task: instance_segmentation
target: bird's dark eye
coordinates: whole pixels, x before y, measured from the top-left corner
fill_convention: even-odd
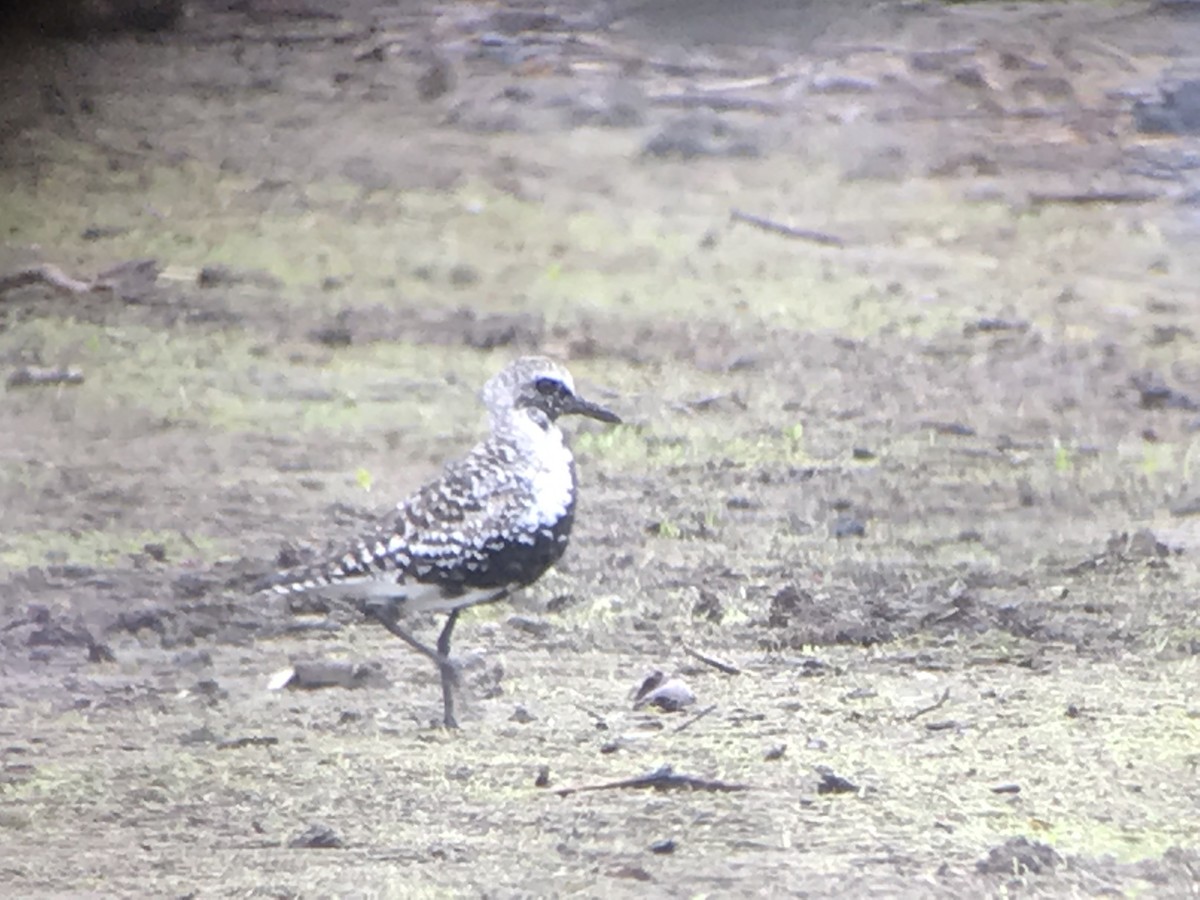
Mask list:
[[[535,387],[538,392],[543,395],[551,395],[558,392],[561,388],[560,382],[550,378],[540,378],[535,383]]]

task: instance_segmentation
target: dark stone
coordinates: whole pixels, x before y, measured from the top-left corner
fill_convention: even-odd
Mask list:
[[[315,690],[336,687],[351,689],[387,686],[388,682],[379,663],[357,663],[341,660],[309,660],[296,662],[293,667],[293,677],[288,686],[296,689],[307,690]]]
[[[430,102],[448,93],[454,88],[456,81],[453,65],[445,56],[435,55],[429,61],[416,80],[416,88],[419,99],[425,102]]]
[[[111,648],[106,644],[93,641],[88,645],[88,656],[89,662],[95,663],[114,662],[117,660]]]
[[[771,599],[768,611],[768,626],[775,628],[787,627],[793,615],[803,606],[810,606],[813,601],[812,595],[806,591],[801,591],[794,586],[788,585],[779,590]]]
[[[518,705],[510,717],[510,720],[519,724],[528,724],[537,720],[537,717],[531,713],[523,706]]]
[[[1200,410],[1200,404],[1190,396],[1167,385],[1156,373],[1146,372],[1133,376],[1132,383],[1139,394],[1139,405],[1144,409],[1180,409],[1188,411]]]
[[[1044,871],[1051,871],[1062,862],[1062,857],[1049,846],[1021,836],[1012,838],[1002,844],[992,848],[986,858],[976,863],[976,870],[982,874],[996,874],[1010,876],[1019,876],[1026,873],[1038,874]]]
[[[1135,127],[1143,133],[1186,135],[1200,134],[1200,77],[1175,81],[1167,80],[1159,85],[1159,97],[1134,101],[1133,112]]]
[[[218,736],[212,729],[207,726],[201,726],[180,736],[179,741],[180,745],[188,746],[215,743],[218,741]]]
[[[817,771],[821,778],[817,788],[818,794],[823,795],[832,794],[855,793],[859,790],[859,786],[846,778],[837,774],[829,769],[822,767]]]
[[[699,598],[693,606],[692,611],[693,618],[702,619],[718,625],[723,619],[725,613],[723,605],[719,597],[710,591],[701,588]]]
[[[197,574],[187,573],[180,576],[173,582],[172,586],[176,596],[181,599],[197,599],[206,595],[215,585],[214,581]]]
[[[311,340],[324,346],[336,348],[347,347],[353,345],[353,334],[350,328],[343,324],[337,324],[315,329],[309,334]]]
[[[762,148],[757,139],[733,127],[716,115],[699,114],[685,116],[669,121],[643,144],[641,154],[646,157],[692,159],[700,157],[757,157],[762,155]]]
[[[639,698],[634,705],[635,710],[646,706],[652,706],[667,712],[675,712],[679,711],[695,702],[695,696],[691,689],[681,680],[673,678],[664,682]]]
[[[288,846],[292,848],[311,849],[334,849],[344,847],[344,840],[330,827],[322,823],[313,823],[288,841]]]
[[[838,539],[853,537],[864,537],[866,533],[866,527],[865,523],[858,519],[853,517],[839,517],[834,523],[832,527],[833,536]]]

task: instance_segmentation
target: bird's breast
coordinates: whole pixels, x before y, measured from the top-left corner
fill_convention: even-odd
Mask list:
[[[556,440],[545,440],[537,449],[530,462],[528,477],[531,500],[524,522],[531,529],[553,527],[562,519],[571,515],[574,508],[576,493],[576,475],[573,457],[558,432]]]

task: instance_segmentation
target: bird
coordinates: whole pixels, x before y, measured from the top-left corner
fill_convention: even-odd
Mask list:
[[[458,670],[450,657],[451,636],[460,613],[471,606],[498,602],[537,580],[562,557],[568,545],[576,509],[577,479],[575,460],[557,421],[563,416],[578,415],[617,425],[622,421],[616,413],[580,395],[567,368],[546,357],[528,356],[515,359],[486,382],[480,395],[488,412],[489,436],[402,502],[374,531],[358,539],[342,553],[312,565],[281,572],[269,579],[268,588],[279,594],[315,594],[329,598],[354,598],[360,610],[436,665],[441,677],[444,726],[458,728],[453,703]],[[400,623],[401,616],[415,611],[448,614],[434,647],[425,645]]]

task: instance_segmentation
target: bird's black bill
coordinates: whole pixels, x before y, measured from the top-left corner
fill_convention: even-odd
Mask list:
[[[595,403],[578,397],[572,397],[564,412],[571,414],[583,415],[610,424],[620,424],[622,420],[619,416],[606,408]]]

